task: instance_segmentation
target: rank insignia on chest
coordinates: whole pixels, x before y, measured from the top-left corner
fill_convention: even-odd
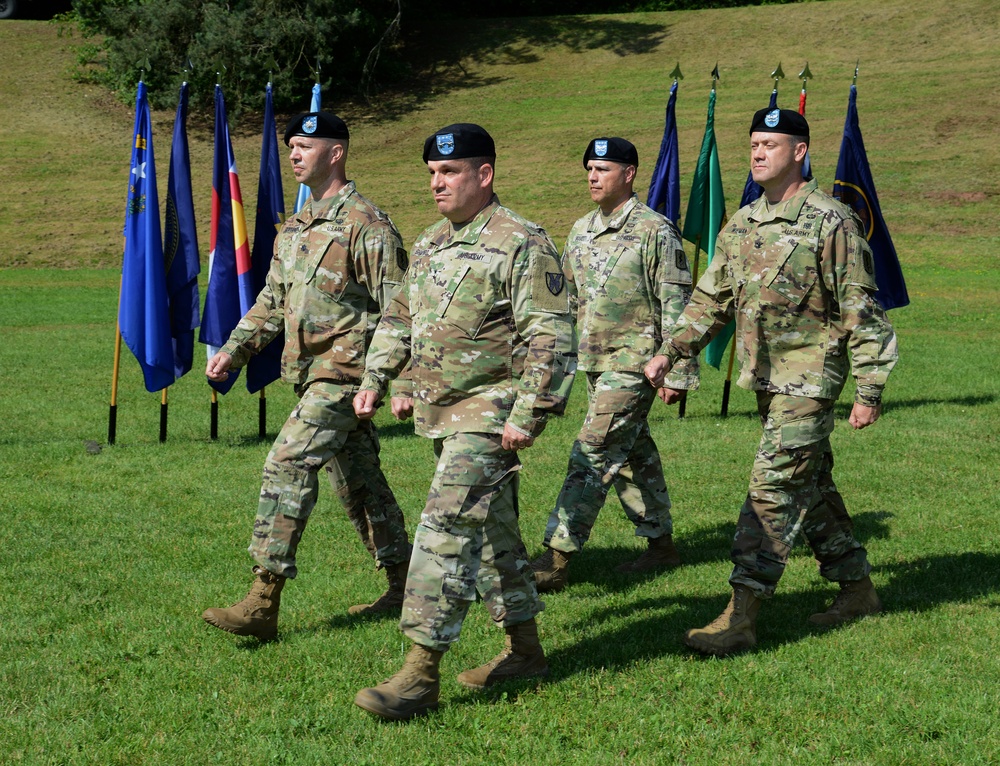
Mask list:
[[[755,239],[753,244],[756,249],[760,249],[763,247],[764,243],[764,239],[759,237]]]
[[[546,272],[546,286],[552,295],[557,296],[562,292],[564,285],[564,274],[557,272]]]

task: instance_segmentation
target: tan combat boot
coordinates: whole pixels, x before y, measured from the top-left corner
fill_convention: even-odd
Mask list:
[[[685,644],[701,652],[718,656],[724,656],[756,646],[756,618],[762,601],[745,585],[737,584],[727,608],[713,622],[703,628],[689,630],[684,635]]]
[[[868,575],[861,580],[840,582],[841,591],[826,612],[814,614],[809,618],[809,622],[813,624],[828,627],[838,625],[868,615],[876,614],[882,612],[882,604]]]
[[[634,561],[625,563],[617,567],[617,571],[623,573],[638,573],[652,571],[662,568],[672,568],[681,565],[681,559],[673,543],[671,535],[664,535],[657,538],[647,538],[647,549]]]
[[[485,664],[477,668],[465,671],[458,675],[457,681],[468,688],[481,689],[512,679],[547,675],[549,670],[546,659],[538,638],[537,625],[534,619],[506,628],[505,650]]]
[[[537,592],[558,592],[565,588],[568,583],[568,564],[572,554],[549,548],[544,554],[530,564],[535,575]]]
[[[350,615],[363,615],[370,616],[390,612],[399,613],[405,597],[405,586],[408,570],[408,560],[396,565],[385,567],[388,584],[388,590],[372,603],[352,606],[347,610]]]
[[[356,705],[376,715],[393,720],[404,720],[423,715],[438,708],[440,680],[439,665],[443,652],[430,649],[415,643],[407,656],[404,666],[392,677],[375,687],[362,689],[357,694],[354,701]]]
[[[226,609],[210,608],[205,611],[202,616],[205,621],[218,628],[240,636],[255,636],[262,641],[267,641],[275,638],[277,634],[278,616],[281,592],[287,578],[274,574],[260,566],[255,566],[253,570],[257,577],[250,591],[243,600]]]

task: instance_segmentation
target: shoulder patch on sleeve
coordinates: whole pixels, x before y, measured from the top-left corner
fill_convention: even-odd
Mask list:
[[[877,288],[873,253],[868,243],[861,235],[852,232],[847,234],[850,249],[852,254],[852,265],[849,279],[851,284],[857,285],[874,292]]]
[[[554,257],[547,255],[536,255],[532,258],[531,267],[531,302],[534,310],[556,313],[565,313],[569,311],[568,295],[566,287],[566,280],[558,262]]]

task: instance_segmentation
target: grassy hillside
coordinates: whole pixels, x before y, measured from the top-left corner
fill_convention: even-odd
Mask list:
[[[995,225],[998,215],[998,6],[991,0],[828,1],[787,6],[645,15],[499,21],[438,29],[410,43],[422,53],[411,84],[371,107],[326,100],[348,118],[353,129],[351,176],[396,219],[408,241],[436,218],[419,155],[425,135],[452,121],[481,121],[498,138],[500,197],[563,241],[571,222],[590,207],[579,158],[589,137],[602,133],[626,135],[639,145],[642,196],[658,149],[670,71],[678,60],[685,74],[678,105],[682,184],[686,196],[704,125],[711,69],[719,62],[717,131],[729,208],[735,209],[746,175],[747,119],[770,95],[770,70],[782,62],[781,106],[797,105],[796,74],[808,59],[813,166],[823,188],[831,187],[854,62],[861,59],[859,113],[881,199],[906,275],[913,304],[891,312],[903,358],[889,382],[886,413],[874,428],[851,433],[846,392],[834,437],[839,482],[870,556],[886,613],[836,631],[815,630],[805,620],[833,595],[804,548],[796,549],[776,597],[761,609],[758,651],[724,661],[695,658],[681,645],[681,632],[713,619],[728,598],[729,544],[759,431],[749,393],[735,390],[728,419],[718,418],[722,375],[708,368],[683,420],[659,405],[650,416],[667,471],[683,568],[636,579],[614,571],[640,549],[616,499],[610,499],[565,592],[548,597],[540,625],[552,676],[475,695],[456,685],[454,675],[493,656],[503,641],[479,604],[472,607],[461,640],[443,660],[442,711],[409,725],[382,724],[352,706],[354,693],[394,672],[407,648],[393,620],[350,620],[346,608],[380,593],[382,584],[326,486],[300,550],[300,575],[284,592],[280,641],[263,646],[214,632],[199,620],[201,610],[239,599],[250,580],[246,551],[267,442],[257,440],[256,402],[239,386],[223,400],[219,441],[208,439],[208,393],[197,370],[170,388],[170,439],[157,443],[158,396],[144,393],[135,360],[123,357],[117,445],[104,447],[132,111],[69,79],[72,44],[44,22],[0,22],[0,307],[0,511],[6,521],[0,594],[0,763],[21,764],[568,764],[987,764],[1000,762],[1000,666],[996,651],[1000,583],[999,364],[991,345],[1000,332],[1000,272]],[[528,550],[536,554],[584,409],[583,385],[577,386],[567,411],[523,457],[521,523]],[[433,472],[429,444],[381,414],[384,465],[413,530]],[[191,133],[203,256],[208,244],[211,125],[196,124]],[[248,119],[233,140],[252,217],[260,128]],[[156,148],[163,197],[173,113],[155,114]],[[286,386],[269,386],[268,430],[273,436],[293,402]]]

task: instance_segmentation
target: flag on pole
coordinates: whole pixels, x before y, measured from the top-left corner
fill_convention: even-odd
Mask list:
[[[675,80],[671,88],[666,109],[665,126],[658,157],[654,168],[647,199],[647,205],[663,215],[676,224],[680,217],[680,202],[678,138],[675,114],[676,95],[679,83]]]
[[[118,322],[123,340],[139,362],[147,391],[156,392],[169,386],[175,380],[170,330],[167,293],[150,115],[145,83],[140,80],[138,84],[131,164],[124,228],[125,241]]]
[[[238,173],[230,136],[223,93],[220,85],[215,86],[215,133],[212,208],[210,236],[209,277],[199,341],[208,346],[209,358],[224,344],[239,321],[253,304],[256,296],[253,291],[251,259]],[[229,391],[238,376],[238,371],[233,371],[224,382],[208,382],[217,391],[224,394]]]
[[[895,249],[881,212],[859,125],[856,102],[857,96],[856,84],[851,84],[848,108],[832,195],[851,207],[861,220],[866,238],[873,252],[877,287],[876,298],[886,310],[909,305],[908,293]]]
[[[175,119],[168,180],[168,193],[166,205],[164,250],[175,376],[179,378],[191,370],[193,362],[194,330],[198,327],[200,303],[197,279],[200,269],[190,170],[190,162],[186,129],[189,94],[189,84],[184,82],[181,87]]]
[[[321,110],[321,87],[318,81],[313,84],[310,105],[310,112],[317,112]],[[294,212],[299,212],[309,199],[311,192],[307,186],[300,184],[295,205]]]
[[[266,89],[262,144],[257,199],[257,208],[253,246],[251,255],[253,292],[256,297],[264,287],[272,258],[275,238],[285,216],[277,133],[273,108],[272,85],[268,82]],[[283,343],[278,338],[249,360],[247,367],[247,388],[253,394],[280,377],[280,365]]]
[[[693,180],[682,236],[705,252],[710,263],[714,255],[717,236],[723,225],[726,217],[720,166],[714,128],[714,116],[716,93],[714,86],[709,98],[707,121],[702,145]],[[705,360],[718,369],[735,325],[731,322],[706,348]]]
[[[805,116],[806,108],[807,94],[805,84],[806,80],[803,80],[803,86],[800,95],[798,111],[800,115]],[[806,156],[804,161],[802,174],[804,179],[808,180],[812,180],[811,161],[809,153],[807,148]]]

